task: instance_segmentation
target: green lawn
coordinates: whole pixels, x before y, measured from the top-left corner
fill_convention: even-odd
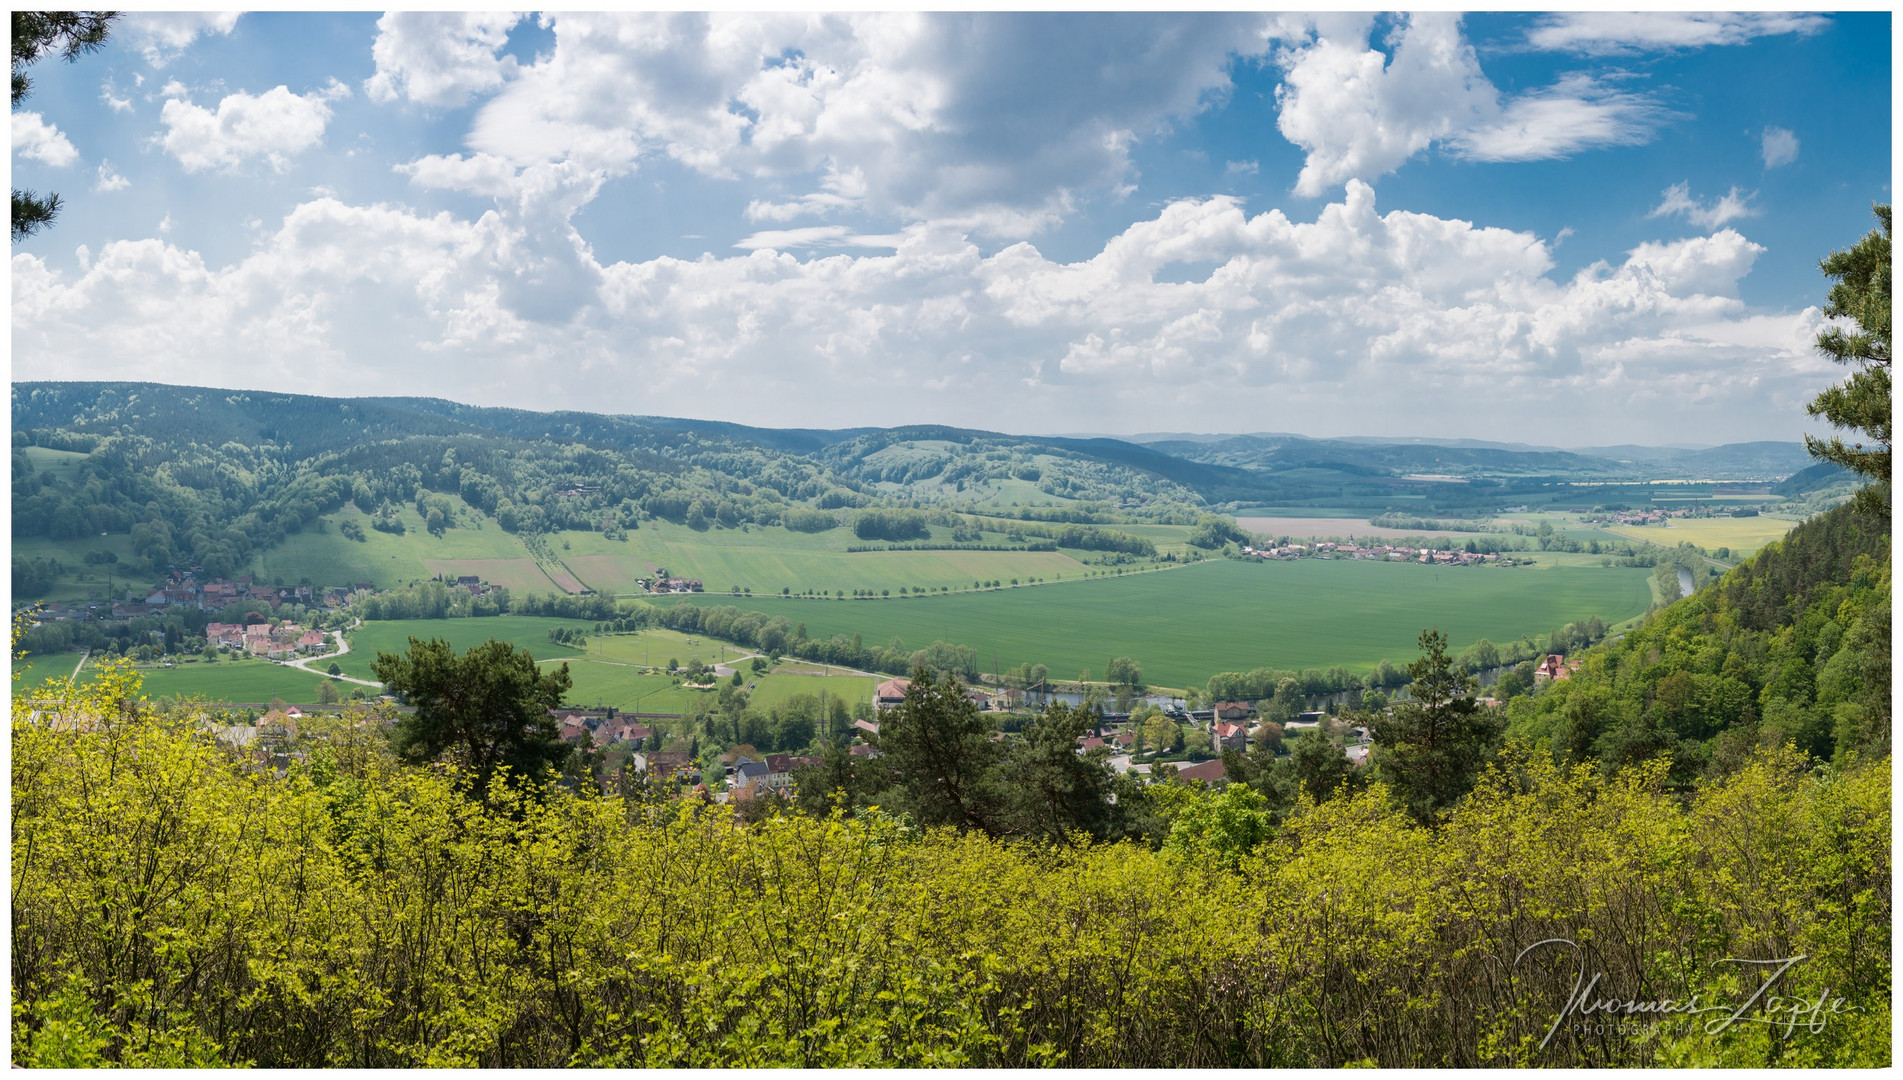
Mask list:
[[[1101,676],[1109,658],[1129,655],[1141,663],[1146,680],[1157,685],[1199,685],[1215,672],[1268,665],[1283,668],[1343,666],[1366,671],[1385,658],[1400,666],[1417,656],[1416,639],[1423,628],[1443,628],[1457,652],[1483,636],[1502,643],[1596,614],[1611,624],[1641,613],[1651,601],[1648,570],[1571,563],[1520,568],[1448,567],[1366,561],[1303,560],[1281,564],[1214,560],[1164,572],[990,592],[887,601],[756,600],[735,605],[804,622],[812,638],[858,633],[869,642],[898,638],[914,649],[941,639],[974,646],[985,669],[1044,662],[1057,677],[1074,678],[1084,667]],[[718,596],[694,598],[693,603],[729,603]]]

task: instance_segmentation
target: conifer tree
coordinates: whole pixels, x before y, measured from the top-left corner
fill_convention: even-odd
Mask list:
[[[11,18],[11,103],[15,109],[30,92],[31,82],[24,69],[51,52],[70,62],[103,46],[118,12],[13,12]],[[11,228],[14,243],[51,224],[60,209],[59,195],[50,193],[42,197],[29,190],[11,189]]]
[[[1847,380],[1824,391],[1808,406],[1808,414],[1863,434],[1864,440],[1847,445],[1842,438],[1823,439],[1806,435],[1808,451],[1874,481],[1856,497],[1860,509],[1888,516],[1889,506],[1891,422],[1890,349],[1891,325],[1891,206],[1878,204],[1873,210],[1881,225],[1852,248],[1835,252],[1820,262],[1821,271],[1834,281],[1823,313],[1855,323],[1854,329],[1834,325],[1819,334],[1816,347],[1835,361],[1855,368]]]

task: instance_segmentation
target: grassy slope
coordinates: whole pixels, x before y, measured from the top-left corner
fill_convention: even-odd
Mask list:
[[[982,667],[1040,661],[1066,679],[1086,667],[1099,674],[1113,656],[1134,656],[1150,682],[1165,685],[1200,684],[1215,672],[1269,665],[1286,668],[1341,664],[1364,671],[1385,658],[1399,665],[1416,656],[1415,639],[1424,627],[1447,630],[1456,651],[1483,637],[1505,642],[1593,615],[1616,622],[1640,613],[1650,601],[1647,570],[1568,565],[1515,568],[1437,568],[1376,562],[1306,560],[1266,564],[1214,561],[1165,572],[986,593],[884,601],[756,600],[737,605],[805,622],[812,637],[860,633],[866,641],[883,643],[896,636],[915,649],[941,638],[978,648]],[[696,602],[727,603],[726,597],[702,597]]]
[[[133,553],[130,536],[125,533],[60,541],[39,537],[15,539],[12,544],[12,555],[29,559],[39,558],[57,560],[65,569],[65,573],[56,578],[44,594],[37,596],[14,596],[16,603],[31,600],[71,602],[107,598],[109,585],[112,594],[123,597],[129,585],[147,588],[153,584],[147,577],[128,576]],[[82,562],[86,553],[93,550],[110,551],[122,560],[117,564],[89,565]]]
[[[522,560],[532,570],[532,558],[520,539],[473,512],[465,512],[464,520],[482,527],[453,528],[440,537],[430,536],[413,507],[405,506],[399,511],[407,531],[400,536],[370,529],[368,516],[348,503],[341,511],[323,516],[324,530],[308,529],[255,556],[252,571],[260,581],[293,584],[307,580],[317,585],[341,585],[365,581],[389,587],[434,576],[425,560],[499,559]],[[364,530],[364,542],[348,540],[337,529],[346,520],[354,521]],[[540,586],[540,591],[554,591],[553,583]]]
[[[62,483],[70,481],[88,454],[33,446],[17,449],[32,464],[36,472],[45,474]]]

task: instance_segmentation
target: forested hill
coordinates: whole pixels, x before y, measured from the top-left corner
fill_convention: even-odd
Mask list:
[[[1583,669],[1543,693],[1511,702],[1508,735],[1546,742],[1561,760],[1598,760],[1608,769],[1669,753],[1678,779],[1727,772],[1738,766],[1755,746],[1791,744],[1820,761],[1890,752],[1890,663],[1891,543],[1888,520],[1857,511],[1847,504],[1814,518],[1701,591],[1665,608],[1632,633],[1583,654]]]
[[[1196,521],[1199,515],[1254,505],[1308,505],[1475,515],[1557,491],[1554,470],[1576,476],[1617,470],[1574,455],[1507,448],[1451,448],[1361,440],[1179,441],[1146,445],[1116,439],[1025,436],[933,425],[878,429],[764,429],[720,422],[472,406],[431,398],[340,398],[141,383],[26,383],[12,387],[14,536],[60,540],[144,531],[134,545],[151,566],[183,560],[223,575],[347,503],[394,526],[394,508],[412,504],[423,518],[434,508],[447,529],[478,525],[487,517],[514,533],[632,530],[645,520],[823,530],[842,523],[834,511],[879,505],[917,505],[946,512],[1058,515],[1073,522]],[[1467,472],[1462,482],[1440,482],[1416,472]],[[1563,488],[1570,498],[1598,499],[1600,493],[1577,485]],[[1243,444],[1270,447],[1267,457],[1230,453]]]

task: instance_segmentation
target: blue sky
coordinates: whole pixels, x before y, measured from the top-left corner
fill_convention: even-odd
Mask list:
[[[1892,24],[1889,14],[805,15],[132,14],[104,50],[73,64],[41,62],[13,122],[13,185],[62,195],[57,225],[13,248],[14,378],[132,379],[330,394],[427,394],[480,404],[706,417],[772,426],[947,423],[1018,432],[1262,431],[1483,438],[1568,446],[1796,439],[1807,399],[1842,374],[1811,350],[1825,288],[1816,261],[1871,228],[1870,204],[1890,201]]]

